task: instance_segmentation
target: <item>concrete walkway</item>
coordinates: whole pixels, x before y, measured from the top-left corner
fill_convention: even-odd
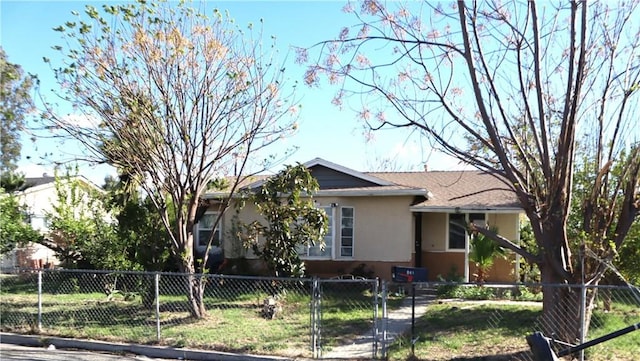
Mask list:
[[[353,343],[339,346],[335,346],[320,355],[324,359],[352,359],[357,360],[368,359],[372,359],[374,355],[373,344],[373,329],[367,334],[356,338]],[[403,301],[400,307],[392,310],[388,310],[387,335],[387,344],[391,343],[397,338],[406,333],[410,337],[412,317],[412,298],[409,294]],[[417,291],[415,301],[415,320],[425,314],[428,304],[434,300],[435,296],[430,295]],[[381,334],[378,344],[380,354],[384,346]],[[384,326],[380,325],[380,334]]]

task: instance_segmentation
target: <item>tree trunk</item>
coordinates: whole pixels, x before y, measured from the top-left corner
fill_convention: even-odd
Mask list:
[[[183,273],[189,309],[191,316],[198,319],[206,317],[206,309],[204,303],[204,295],[205,283],[202,274],[196,274],[194,262],[193,252],[182,252],[184,258],[181,261],[179,266],[181,273]],[[189,242],[185,242],[189,248],[193,249],[193,241]]]
[[[551,267],[540,267],[543,286],[543,310],[542,315],[538,322],[540,327],[545,335],[552,337],[556,340],[572,344],[579,344],[581,341],[581,332],[584,327],[584,337],[588,332],[594,303],[597,293],[597,289],[593,288],[587,289],[585,293],[585,301],[584,324],[583,322],[581,310],[583,306],[583,293],[580,285],[569,285],[558,275],[553,273]]]
[[[186,279],[188,288],[187,292],[190,312],[192,317],[200,319],[206,317],[206,309],[204,303],[204,282],[202,274],[188,273]]]

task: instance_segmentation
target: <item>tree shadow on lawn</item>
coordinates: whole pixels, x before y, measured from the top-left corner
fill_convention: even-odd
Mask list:
[[[525,335],[531,333],[541,313],[541,308],[513,305],[506,306],[497,304],[447,303],[430,305],[424,315],[416,320],[415,333],[414,337],[419,341],[415,344],[416,356],[406,358],[412,360],[454,360],[458,361],[469,360],[524,360],[529,361],[533,360],[529,351],[523,351],[526,346]],[[409,330],[402,336],[398,338],[390,347],[391,353],[401,357],[407,353],[411,346]],[[458,353],[466,356],[455,358]],[[514,340],[522,340],[521,344]]]
[[[237,303],[239,302],[225,302],[205,301],[205,310],[216,310],[245,309],[261,309],[262,305],[251,302]],[[184,301],[177,301],[161,302],[159,307],[161,313],[173,313],[171,312],[180,313],[185,312],[189,313],[190,311],[188,300],[185,299]]]
[[[509,354],[489,355],[485,356],[465,357],[458,357],[450,359],[449,361],[529,361],[533,360],[533,354],[529,351],[520,351]],[[422,359],[414,356],[410,356],[405,360],[410,361],[426,361],[430,359]]]
[[[429,338],[429,332],[447,332],[451,333],[462,332],[475,333],[492,329],[504,335],[520,335],[531,331],[541,313],[541,309],[529,308],[514,306],[505,307],[488,305],[471,306],[448,304],[430,306],[425,314],[417,320],[416,326],[420,331],[420,336]]]
[[[366,317],[345,319],[340,317],[339,315],[330,316],[324,313],[321,323],[323,339],[330,346],[352,344],[358,337],[365,336],[372,336],[373,322],[372,316]]]

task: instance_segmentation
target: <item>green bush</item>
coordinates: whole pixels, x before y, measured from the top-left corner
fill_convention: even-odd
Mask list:
[[[463,283],[463,277],[459,275],[455,266],[452,266],[448,274],[444,277],[438,273],[437,278],[438,282],[449,283],[451,284],[447,284],[439,285],[436,292],[438,297],[445,298],[453,298],[457,291],[461,286],[455,283]]]
[[[444,287],[449,287],[441,293],[439,291],[438,294],[444,298],[458,298],[468,300],[481,300],[496,299],[495,289],[481,286],[456,285],[446,286],[441,286]]]

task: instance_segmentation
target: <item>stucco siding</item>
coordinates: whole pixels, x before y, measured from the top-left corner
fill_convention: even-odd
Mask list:
[[[446,233],[447,229],[447,213],[423,213],[422,218],[423,222],[422,229],[422,250],[425,251],[437,252],[446,250],[446,241],[447,237]]]
[[[317,207],[329,207],[333,206],[338,209],[345,207],[354,207],[354,224],[353,257],[339,257],[339,244],[333,244],[336,250],[334,260],[341,262],[358,262],[367,261],[410,262],[412,258],[413,246],[413,216],[409,208],[412,198],[407,196],[387,197],[319,197],[313,198]],[[230,255],[233,248],[233,237],[229,232],[232,228],[232,222],[235,211],[230,210],[224,215],[223,226],[223,233],[225,253]],[[254,205],[249,204],[238,213],[238,218],[243,222],[247,223],[257,220],[263,222],[264,220],[257,212]],[[335,242],[340,243],[340,212],[336,212],[334,222],[336,227]],[[250,251],[246,256],[251,258]]]
[[[353,257],[335,257],[340,261],[388,261],[407,262],[411,259],[413,242],[413,218],[409,208],[411,197],[315,197],[316,204],[320,207],[325,207],[333,204],[339,207],[354,207],[354,248]],[[340,220],[336,218],[334,221],[340,229]],[[339,232],[335,235],[339,239]]]
[[[252,250],[244,248],[242,241],[233,233],[240,231],[238,224],[233,224],[237,221],[248,224],[256,220],[264,224],[264,217],[258,214],[258,213],[254,205],[248,204],[237,212],[233,203],[223,215],[221,222],[222,226],[222,241],[225,257],[230,258],[247,257],[245,258],[252,259],[257,258]]]
[[[515,213],[509,213],[507,214],[499,213],[497,214],[489,214],[488,219],[488,223],[489,227],[497,227],[499,234],[508,239],[513,241],[517,241],[519,236],[519,214]]]
[[[54,184],[44,186],[37,191],[27,191],[20,197],[21,203],[28,207],[28,212],[30,213],[32,220],[32,227],[37,230],[43,232],[48,231],[46,220],[47,214],[52,212],[54,207],[58,202],[57,195]]]
[[[361,197],[348,200],[355,207],[355,222],[354,259],[365,261],[390,261],[405,262],[410,261],[413,249],[413,217],[409,209],[411,198],[407,197],[381,197],[373,198]]]
[[[461,278],[464,274],[464,254],[459,252],[423,252],[423,267],[427,268],[428,276],[428,280],[433,281],[438,280],[438,276],[447,279],[449,275],[453,272]]]
[[[447,233],[448,213],[422,213],[422,266],[428,268],[430,280],[436,280],[438,275],[445,277],[454,269],[459,276],[464,276],[464,250],[447,250],[448,237]],[[519,235],[519,213],[488,213],[487,222],[490,227],[497,227],[500,234],[513,241],[518,241]],[[515,278],[514,265],[512,260],[513,254],[509,252],[509,260],[497,259],[489,274],[488,281],[494,282],[507,281],[513,281]],[[473,282],[473,275],[476,271],[475,267],[470,261],[469,268],[469,279]]]

